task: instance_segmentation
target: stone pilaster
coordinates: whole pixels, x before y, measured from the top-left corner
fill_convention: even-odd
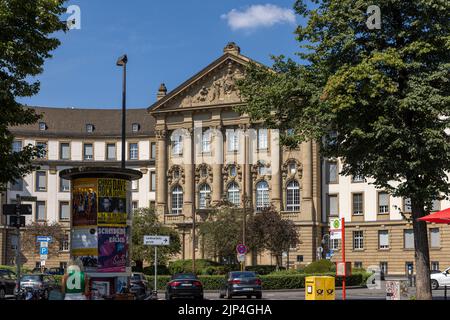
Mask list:
[[[301,220],[311,220],[313,217],[313,201],[312,196],[313,184],[312,169],[313,171],[312,156],[312,144],[311,140],[306,142],[302,143],[301,147],[302,161],[303,172],[302,181],[302,205]]]
[[[157,214],[163,215],[167,213],[167,192],[168,194],[167,185],[167,130],[156,130],[157,138],[157,149],[158,158],[156,164],[156,168],[157,188],[156,192],[157,204]]]
[[[223,139],[223,135],[221,130],[221,126],[218,126],[213,129],[213,136],[214,156],[212,166],[213,177],[212,198],[212,205],[216,204],[221,201],[223,192],[222,189],[223,184],[222,181],[222,170],[224,159],[223,152],[224,154]]]
[[[271,201],[274,206],[278,211],[282,211],[282,203],[281,198],[282,200],[281,190],[282,192],[281,183],[281,172],[280,155],[279,134],[277,130],[271,130],[270,138],[271,162],[271,182],[272,190]]]
[[[195,179],[194,166],[194,138],[193,136],[194,132],[192,128],[188,128],[190,129],[184,130],[183,143],[183,151],[184,167],[185,177],[183,207],[183,214],[187,217],[192,217],[193,213],[193,205],[195,189],[194,188]]]

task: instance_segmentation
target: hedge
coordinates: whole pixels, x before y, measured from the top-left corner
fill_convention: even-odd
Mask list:
[[[300,289],[304,288],[305,278],[311,274],[291,274],[289,275],[263,275],[259,277],[262,281],[263,289],[267,290],[288,289]],[[203,284],[205,290],[218,290],[224,282],[224,275],[206,276],[199,275],[198,278]],[[367,278],[370,276],[370,273],[355,273],[346,278],[346,286],[365,286]],[[157,281],[158,290],[163,290],[166,288],[166,284],[170,281],[171,277],[169,276],[158,276]],[[153,289],[154,277],[152,276],[147,276],[147,280],[149,281],[149,286]],[[340,287],[342,284],[342,277],[336,277],[336,287]],[[335,276],[335,273],[326,273],[321,275]]]

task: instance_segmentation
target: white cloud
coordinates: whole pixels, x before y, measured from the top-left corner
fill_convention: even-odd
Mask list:
[[[295,24],[296,20],[294,11],[291,9],[284,8],[271,4],[267,4],[263,5],[253,5],[242,10],[232,9],[229,13],[221,15],[221,19],[225,19],[232,30],[252,30],[261,27],[269,27],[278,24],[284,23]]]

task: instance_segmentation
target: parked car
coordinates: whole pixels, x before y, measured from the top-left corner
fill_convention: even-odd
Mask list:
[[[55,290],[57,291],[61,291],[61,286],[59,282],[52,275],[44,274],[29,274],[21,277],[20,282],[20,289],[32,288],[38,290],[39,290],[40,298],[48,300],[50,293]]]
[[[145,275],[142,273],[133,272],[131,276],[130,283],[130,292],[134,294],[137,300],[138,299],[142,299],[146,297],[148,292],[148,282],[146,279]]]
[[[0,300],[6,299],[5,298],[9,295],[14,295],[15,293],[16,281],[16,274],[13,272],[9,270],[5,269],[0,269]]]
[[[248,299],[254,296],[258,299],[262,299],[262,283],[260,279],[255,272],[245,271],[244,272],[238,271],[234,271],[228,273],[225,277],[224,281],[219,293],[220,298],[225,298],[230,299],[234,296],[246,296]]]
[[[450,267],[439,273],[433,273],[430,275],[431,279],[431,285],[433,290],[435,290],[439,288],[441,286],[450,286]]]
[[[183,297],[184,298],[189,297],[199,299],[203,299],[203,285],[195,274],[189,273],[180,273],[172,276],[170,281],[167,283],[165,295],[167,301],[175,298]]]

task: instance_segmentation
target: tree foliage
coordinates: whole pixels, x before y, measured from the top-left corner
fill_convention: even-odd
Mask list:
[[[426,223],[416,221],[428,212],[432,202],[449,193],[448,172],[450,168],[450,145],[446,131],[450,121],[450,2],[442,0],[422,0],[412,1],[390,0],[377,3],[381,12],[381,29],[370,30],[365,23],[368,19],[367,9],[374,2],[363,0],[317,0],[311,5],[299,0],[294,6],[298,14],[306,18],[306,24],[297,27],[296,33],[301,49],[299,56],[305,63],[299,64],[283,57],[275,58],[273,71],[253,64],[248,68],[246,77],[239,84],[240,91],[248,103],[239,110],[248,113],[252,119],[263,119],[269,127],[282,129],[282,143],[295,145],[304,140],[313,139],[321,142],[321,152],[326,157],[340,157],[343,161],[342,175],[362,175],[373,180],[375,186],[388,191],[394,196],[411,199],[416,255],[418,299],[431,299],[429,276],[429,256]],[[294,129],[287,135],[286,129]]]
[[[272,255],[276,257],[276,263],[277,267],[281,266],[283,252],[288,252],[291,246],[296,246],[299,242],[299,235],[297,229],[291,220],[282,219],[281,215],[272,207],[270,207],[265,209],[260,213],[251,216],[248,222],[248,233],[253,241],[250,246],[260,249],[268,250]]]
[[[160,246],[158,249],[158,264],[166,264],[171,257],[181,252],[181,241],[178,232],[172,228],[162,225],[158,220],[158,218],[153,208],[141,208],[134,211],[132,223],[132,260],[138,263],[145,261],[152,264],[154,263],[154,247],[146,245],[143,245],[143,239],[145,235],[155,235],[170,236],[170,246]]]
[[[29,97],[38,93],[40,86],[39,81],[32,79],[43,71],[44,60],[52,57],[51,51],[57,48],[61,42],[52,35],[56,32],[67,28],[59,17],[66,10],[63,6],[65,0],[37,0],[33,1],[13,0],[0,0],[0,188],[4,188],[6,184],[20,178],[32,170],[31,160],[39,154],[37,148],[30,146],[25,146],[21,152],[12,153],[11,146],[14,138],[8,128],[12,126],[34,124],[39,118],[33,109],[24,107],[17,101],[17,97]]]
[[[24,251],[34,253],[32,254],[38,255],[39,253],[40,243],[36,241],[38,236],[49,236],[53,239],[49,244],[49,252],[48,254],[49,258],[59,256],[61,246],[66,239],[66,234],[62,225],[56,222],[52,223],[44,222],[32,222],[31,224],[27,225],[23,232],[22,237],[21,246]]]

